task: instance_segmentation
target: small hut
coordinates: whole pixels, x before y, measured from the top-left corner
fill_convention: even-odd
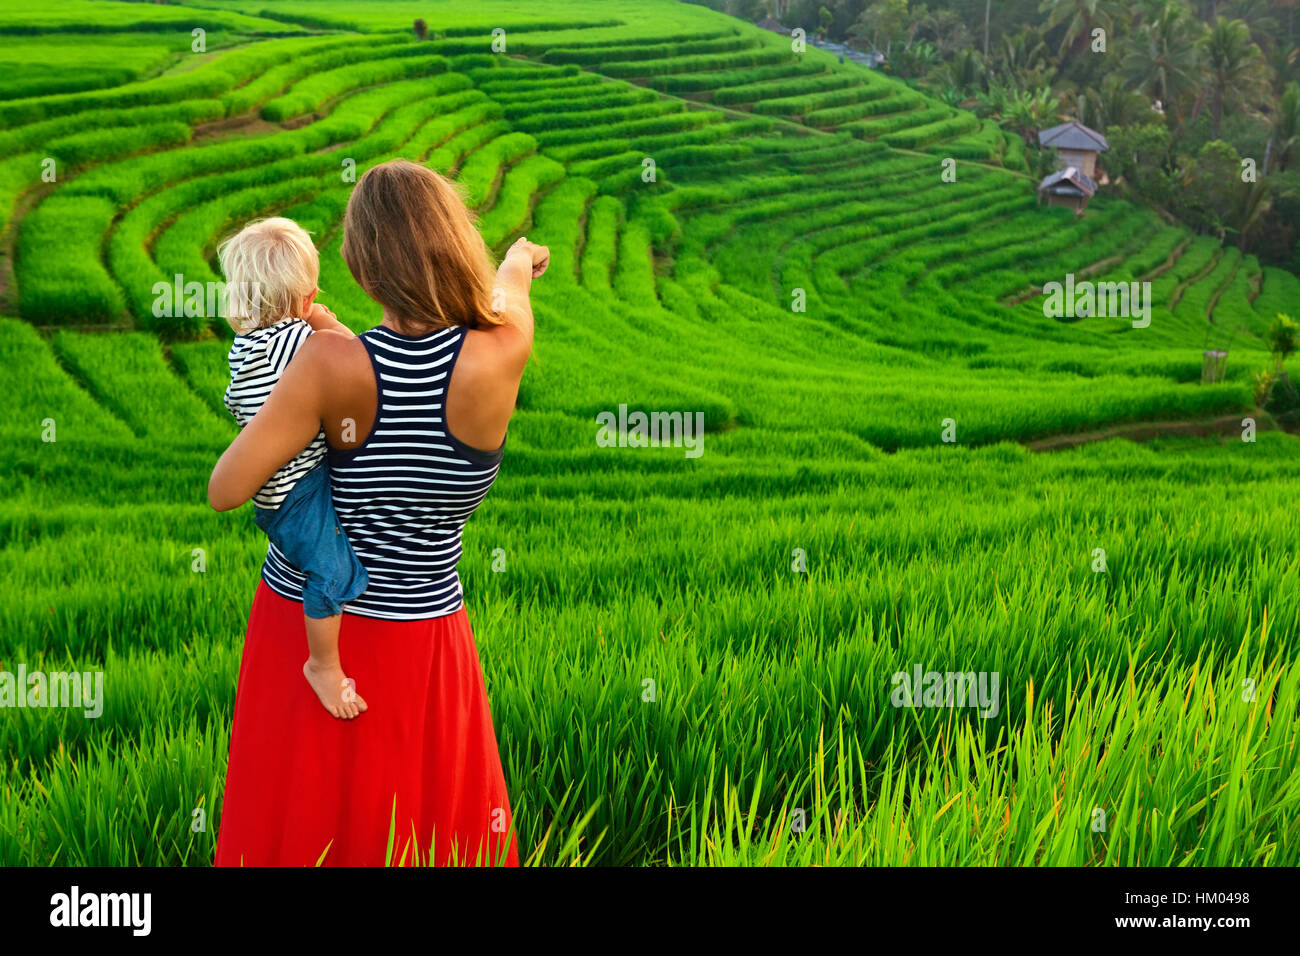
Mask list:
[[[791,31],[771,16],[767,15],[755,24],[758,28],[763,29],[789,37]]]
[[[1063,169],[1059,169],[1043,179],[1038,188],[1040,203],[1045,197],[1049,205],[1063,205],[1081,212],[1097,188],[1096,182],[1076,167],[1068,166]]]
[[[1056,150],[1056,171],[1043,179],[1038,188],[1039,201],[1045,199],[1051,205],[1064,205],[1081,213],[1097,189],[1096,176],[1096,160],[1098,153],[1109,150],[1108,142],[1103,135],[1074,120],[1039,132],[1039,144]]]

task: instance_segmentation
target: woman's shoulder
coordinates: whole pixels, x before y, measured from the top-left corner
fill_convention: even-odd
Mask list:
[[[521,330],[509,324],[467,330],[458,363],[458,370],[464,379],[479,381],[510,380],[518,381],[527,362],[531,348],[531,342]]]
[[[361,337],[330,330],[321,330],[311,333],[301,345],[291,362],[301,373],[305,373],[318,380],[329,384],[331,388],[347,388],[350,384],[366,383],[371,376],[370,363],[365,345]]]
[[[343,360],[358,354],[364,357],[365,347],[361,337],[329,329],[323,329],[312,332],[302,345],[301,354],[312,356],[311,362],[327,362]]]

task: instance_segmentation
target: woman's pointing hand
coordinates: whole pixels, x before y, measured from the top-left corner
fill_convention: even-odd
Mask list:
[[[540,277],[546,270],[549,264],[549,248],[531,242],[525,237],[521,237],[515,241],[507,252],[507,256],[514,254],[526,254],[529,258],[531,269],[532,278]]]

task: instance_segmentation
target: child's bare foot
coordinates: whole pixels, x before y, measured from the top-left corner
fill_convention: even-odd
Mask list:
[[[328,665],[318,663],[310,658],[304,663],[303,673],[324,708],[333,716],[340,719],[352,719],[369,709],[367,703],[355,693],[355,681],[346,677],[342,669],[338,664]]]

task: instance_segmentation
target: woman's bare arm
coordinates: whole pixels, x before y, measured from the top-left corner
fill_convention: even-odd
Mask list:
[[[514,407],[522,375],[532,348],[534,333],[534,319],[529,298],[532,279],[544,274],[549,262],[549,250],[520,238],[510,249],[498,270],[494,291],[495,305],[504,319],[503,324],[468,331],[449,387],[446,404],[448,427],[457,439],[475,448],[490,450],[499,447],[504,438]]]
[[[222,455],[215,467],[208,486],[209,505],[219,511],[231,510],[250,500],[274,473],[310,444],[321,430],[326,384],[331,381],[331,367],[337,342],[347,342],[346,336],[326,331],[311,335],[289,364],[263,406]]]
[[[536,245],[521,237],[510,248],[498,269],[494,291],[495,304],[504,320],[503,328],[508,328],[518,335],[526,356],[532,345],[534,332],[534,321],[530,300],[531,280],[543,274],[549,264],[549,250],[545,247]]]

